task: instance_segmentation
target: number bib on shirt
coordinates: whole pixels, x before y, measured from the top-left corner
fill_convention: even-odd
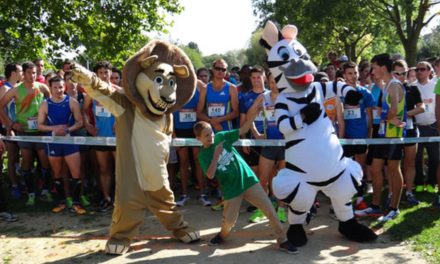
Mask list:
[[[32,117],[27,119],[27,123],[28,129],[34,129],[34,130],[38,129],[37,117]]]
[[[413,119],[411,118],[407,118],[406,123],[406,129],[414,129]]]
[[[350,109],[344,109],[344,119],[347,120],[357,119],[361,118],[361,113],[360,108],[354,108]]]
[[[220,117],[225,115],[225,105],[223,104],[215,103],[211,103],[209,104],[208,105],[208,116],[211,117]]]
[[[373,120],[379,120],[380,118],[380,116],[378,112],[378,109],[374,109],[372,110],[373,116]]]
[[[183,123],[190,122],[195,122],[196,120],[196,112],[191,109],[181,109],[179,112],[179,121]]]
[[[96,112],[96,116],[101,117],[111,117],[111,113],[107,111],[104,107],[96,105],[96,109],[95,107]]]
[[[275,110],[273,106],[269,106],[265,108],[265,113],[266,119],[270,122],[274,122],[276,121],[275,114]]]

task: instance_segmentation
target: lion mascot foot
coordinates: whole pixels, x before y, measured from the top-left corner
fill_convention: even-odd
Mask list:
[[[287,237],[289,241],[290,242],[295,246],[297,247],[305,245],[307,242],[307,237],[304,229],[302,224],[293,224],[295,225],[290,225],[290,226],[287,233]]]
[[[339,227],[338,229],[340,233],[350,240],[357,242],[367,242],[375,240],[378,236],[369,228],[366,226],[361,224],[354,218],[344,222],[340,221],[339,223]]]
[[[199,241],[200,239],[200,235],[199,231],[195,230],[194,229],[190,227],[186,227],[186,228],[175,230],[174,229],[173,234],[176,238],[185,243],[189,243]]]
[[[130,242],[127,240],[117,240],[113,238],[112,238],[108,240],[105,247],[105,253],[111,255],[121,255],[127,253],[130,247]]]

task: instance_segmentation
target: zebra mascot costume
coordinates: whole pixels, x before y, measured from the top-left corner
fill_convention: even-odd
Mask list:
[[[286,148],[285,152],[286,168],[281,170],[273,180],[272,185],[274,195],[280,200],[287,204],[289,208],[288,218],[290,226],[287,235],[290,242],[297,246],[306,245],[307,239],[303,226],[308,212],[314,202],[317,192],[321,191],[329,197],[339,220],[339,232],[349,239],[358,242],[370,241],[376,239],[377,235],[369,228],[358,223],[354,217],[351,200],[360,184],[362,176],[362,170],[359,164],[352,160],[344,157],[342,148],[329,119],[326,115],[322,104],[325,99],[335,95],[344,96],[346,103],[356,105],[363,96],[342,82],[335,85],[331,82],[323,85],[317,82],[313,82],[313,75],[317,70],[303,46],[296,40],[297,28],[292,25],[287,25],[280,32],[273,22],[268,21],[264,29],[260,43],[266,50],[268,56],[267,63],[276,81],[280,92],[275,107],[275,114],[279,128],[286,140]]]

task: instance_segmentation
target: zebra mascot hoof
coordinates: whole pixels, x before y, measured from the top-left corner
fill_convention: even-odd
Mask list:
[[[378,237],[372,230],[365,226],[357,222],[358,221],[354,218],[344,222],[340,221],[338,231],[348,239],[357,242],[367,242],[375,240]]]
[[[128,251],[130,247],[130,242],[125,240],[123,240],[109,239],[106,244],[105,249],[105,253],[111,255],[122,255],[128,252]]]

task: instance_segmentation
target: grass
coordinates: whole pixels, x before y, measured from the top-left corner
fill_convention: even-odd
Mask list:
[[[424,259],[431,263],[440,263],[440,209],[432,207],[432,202],[434,198],[434,194],[422,193],[417,193],[416,196],[421,202],[419,205],[411,207],[407,205],[405,198],[403,197],[401,201],[400,212],[399,216],[395,219],[386,223],[382,226],[376,222],[373,223],[373,227],[383,227],[385,232],[390,235],[391,239],[397,241],[404,241],[415,251],[420,252]]]

